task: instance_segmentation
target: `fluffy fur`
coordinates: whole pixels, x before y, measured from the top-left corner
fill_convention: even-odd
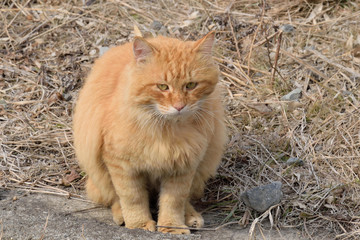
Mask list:
[[[79,96],[74,115],[74,133],[76,154],[81,168],[88,174],[86,188],[89,198],[95,202],[111,207],[114,221],[119,224],[125,223],[126,228],[140,228],[152,231],[156,230],[149,208],[149,198],[157,191],[159,195],[158,203],[159,209],[157,226],[203,227],[203,219],[189,201],[202,196],[206,179],[214,175],[221,159],[226,138],[224,119],[218,84],[218,70],[211,57],[212,46],[214,41],[214,32],[197,41],[184,41],[163,37],[148,39],[136,37],[134,42],[110,49],[104,56],[97,60]],[[164,228],[158,227],[158,231],[179,234],[187,234],[191,232],[187,229]]]

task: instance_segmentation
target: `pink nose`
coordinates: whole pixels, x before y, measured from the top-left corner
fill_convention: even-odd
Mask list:
[[[185,104],[181,103],[177,103],[172,106],[180,112],[185,106]]]

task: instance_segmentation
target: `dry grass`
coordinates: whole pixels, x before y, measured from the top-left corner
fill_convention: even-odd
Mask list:
[[[207,212],[216,212],[221,222],[238,221],[243,224],[252,223],[252,229],[261,229],[261,221],[268,218],[276,227],[296,227],[302,230],[305,237],[321,236],[342,239],[354,239],[360,236],[360,122],[359,118],[360,42],[360,1],[296,0],[292,1],[268,0],[221,1],[204,0],[175,1],[171,0],[149,1],[142,0],[126,1],[113,0],[109,1],[5,0],[0,3],[0,181],[2,188],[17,188],[29,191],[63,195],[81,199],[82,181],[74,156],[71,128],[72,111],[78,91],[101,47],[116,45],[131,40],[134,22],[144,32],[159,34],[158,30],[149,27],[153,20],[161,21],[165,26],[159,33],[184,39],[195,39],[213,29],[217,30],[218,45],[215,52],[215,58],[219,63],[223,76],[222,81],[227,89],[225,101],[227,108],[230,139],[218,177],[212,180],[205,198],[208,207]],[[247,210],[239,198],[243,190],[279,179],[283,183],[284,201],[261,216]],[[282,101],[281,97],[296,88],[302,88],[302,97],[297,101]],[[305,162],[300,166],[287,165],[286,160],[290,157],[298,157]],[[295,30],[289,32],[286,24],[293,26]]]

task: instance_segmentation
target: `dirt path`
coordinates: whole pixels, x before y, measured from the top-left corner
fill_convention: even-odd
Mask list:
[[[130,230],[116,225],[112,220],[111,214],[109,210],[101,208],[94,208],[94,204],[82,201],[57,196],[40,194],[25,194],[22,192],[4,190],[0,190],[1,228],[0,239],[4,240],[17,239],[52,239],[56,240],[73,239],[124,239],[128,240],[143,239],[227,239],[248,239],[248,235],[249,229],[240,229],[235,227],[223,228],[217,231],[199,231],[187,236],[175,236],[156,233],[152,233],[140,230]],[[301,237],[300,232],[295,229],[282,229],[280,235],[276,230],[262,232],[267,239],[284,239],[288,240],[293,239],[307,239]],[[256,239],[264,239],[258,230]],[[210,222],[209,216],[205,216],[205,222]],[[88,211],[80,211],[86,209]]]

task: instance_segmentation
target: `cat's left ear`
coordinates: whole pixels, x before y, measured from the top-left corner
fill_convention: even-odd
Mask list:
[[[215,31],[212,31],[207,34],[207,35],[200,39],[195,42],[195,44],[194,51],[197,52],[201,53],[205,55],[212,55],[212,51],[215,40]]]
[[[137,63],[141,62],[145,62],[147,58],[152,56],[156,50],[155,46],[154,48],[149,42],[147,42],[144,38],[136,36],[133,43],[133,52]]]

